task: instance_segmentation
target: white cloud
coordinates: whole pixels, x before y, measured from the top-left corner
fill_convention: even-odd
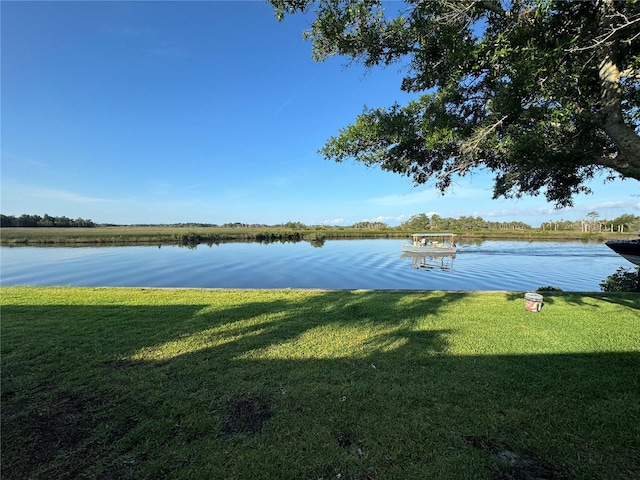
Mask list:
[[[640,210],[640,202],[626,201],[606,201],[602,202],[585,205],[583,208],[588,210],[611,209],[635,209]]]
[[[509,217],[513,219],[517,219],[520,217],[525,217],[545,215],[553,215],[555,216],[563,212],[567,212],[572,210],[568,208],[556,209],[552,207],[530,207],[526,208],[507,208],[482,212],[475,212],[474,215],[484,217]]]
[[[11,165],[15,168],[16,167],[22,167],[39,169],[43,169],[48,168],[47,164],[39,160],[34,159],[29,157],[25,157],[20,155],[16,155],[11,152],[3,152],[2,157],[2,161],[4,166]]]
[[[20,203],[31,200],[42,200],[54,202],[62,201],[79,204],[98,203],[107,203],[116,202],[116,200],[89,196],[65,190],[53,189],[10,182],[3,182],[2,196],[3,198],[3,204]]]
[[[380,215],[374,218],[367,218],[360,220],[364,222],[369,222],[373,223],[378,222],[384,223],[390,225],[396,225],[406,220],[407,219],[405,215],[391,216],[386,216]]]
[[[322,225],[338,225],[344,223],[345,219],[343,218],[334,218],[336,219],[329,220],[325,220],[319,223]]]
[[[475,200],[490,201],[492,197],[492,193],[491,189],[457,185],[447,190],[444,194],[434,187],[423,187],[419,190],[413,190],[409,192],[401,194],[395,194],[372,198],[367,200],[367,203],[380,206],[406,206],[420,204],[432,204],[437,201],[440,204],[450,202],[451,204],[470,199]]]

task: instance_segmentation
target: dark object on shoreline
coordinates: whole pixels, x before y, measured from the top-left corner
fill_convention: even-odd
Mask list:
[[[640,239],[635,239],[633,240],[611,240],[605,243],[612,250],[634,264],[640,266]]]

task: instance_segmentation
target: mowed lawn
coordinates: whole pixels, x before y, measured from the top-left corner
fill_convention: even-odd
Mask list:
[[[546,293],[541,313],[525,312],[523,293],[153,289],[9,287],[0,289],[2,384],[1,477],[5,480],[83,478],[110,479],[635,479],[640,478],[640,294]]]

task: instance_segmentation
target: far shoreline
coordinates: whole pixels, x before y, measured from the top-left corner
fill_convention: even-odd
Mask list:
[[[351,227],[313,227],[294,229],[275,227],[218,227],[168,226],[114,226],[80,227],[5,227],[0,230],[0,246],[117,246],[140,245],[153,246],[215,244],[233,242],[259,242],[263,243],[304,241],[320,244],[325,241],[333,240],[382,239],[404,239],[416,232],[391,227],[377,230]],[[483,229],[449,232],[458,235],[458,240],[500,240],[605,242],[612,239],[630,239],[637,238],[637,233],[563,231],[544,230],[537,228],[529,229]]]

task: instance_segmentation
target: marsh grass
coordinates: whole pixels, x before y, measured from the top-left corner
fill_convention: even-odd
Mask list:
[[[179,226],[161,225],[159,226],[101,226],[92,228],[32,227],[9,227],[0,229],[0,245],[17,246],[21,245],[52,246],[66,246],[89,245],[101,246],[116,245],[185,245],[212,244],[235,241],[256,241],[265,242],[306,241],[315,242],[333,239],[392,238],[407,238],[413,231],[405,231],[394,228],[372,230],[350,227],[310,227],[302,229],[292,229],[276,227],[219,227]],[[635,234],[628,233],[624,234],[609,232],[587,234],[577,231],[546,231],[538,229],[528,230],[483,230],[457,231],[460,240],[466,239],[576,240],[601,242],[613,238],[618,239],[633,238]]]
[[[11,287],[2,289],[2,479],[38,478],[315,479],[403,479],[414,478],[470,479],[583,478],[640,478],[640,297],[636,294],[545,293],[545,305],[540,313],[525,312],[522,293],[481,293],[257,290],[253,291]]]
[[[244,227],[238,228],[220,227],[144,226],[106,226],[91,228],[33,227],[19,227],[3,228],[0,233],[0,245],[36,245],[40,246],[53,245],[61,246],[90,245],[104,246],[109,245],[165,245],[169,244],[190,245],[245,241],[275,242],[280,241],[315,241],[326,238],[382,238],[391,237],[406,238],[406,232],[386,230],[380,231],[368,231],[352,228],[329,230],[312,228],[301,230],[273,227]]]

